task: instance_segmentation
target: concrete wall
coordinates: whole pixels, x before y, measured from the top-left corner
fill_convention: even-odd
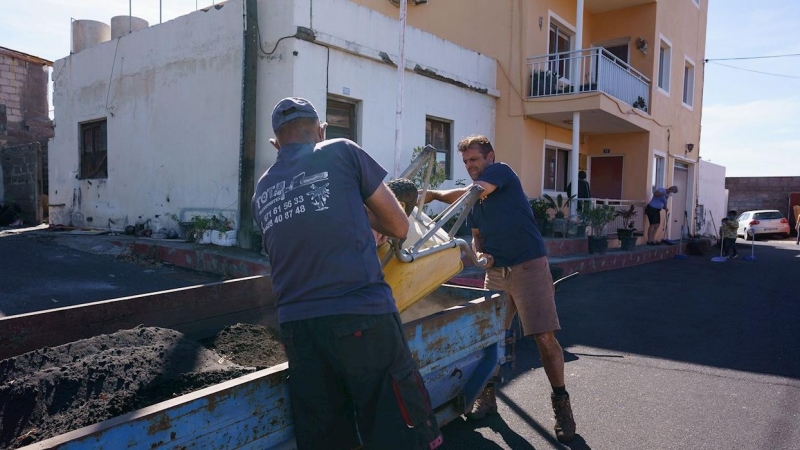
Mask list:
[[[696,234],[701,235],[716,235],[716,231],[712,222],[712,216],[717,227],[720,225],[720,220],[727,215],[728,207],[728,193],[726,186],[725,167],[706,161],[701,160],[699,163],[698,186],[696,226]]]
[[[50,223],[120,229],[133,224],[140,215],[147,219],[170,214],[181,216],[182,211],[225,210],[237,209],[242,71],[242,2],[230,2],[200,11],[105,42],[57,61],[53,72],[56,133],[51,146],[49,203],[59,205],[51,210]],[[80,123],[106,118],[108,134],[108,178],[93,180],[79,179]]]
[[[729,190],[728,203],[728,209],[734,209],[740,213],[748,210],[771,209],[776,209],[782,212],[788,219],[793,214],[789,209],[789,194],[793,192],[800,192],[800,176],[798,177],[726,177],[724,186]]]

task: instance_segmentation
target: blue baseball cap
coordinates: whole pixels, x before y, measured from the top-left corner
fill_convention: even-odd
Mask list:
[[[277,131],[278,128],[289,121],[300,118],[309,118],[318,119],[319,117],[313,105],[308,100],[297,97],[288,97],[280,101],[275,107],[272,113],[272,123],[273,131]]]

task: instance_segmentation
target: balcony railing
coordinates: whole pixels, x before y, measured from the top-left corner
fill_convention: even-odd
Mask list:
[[[601,47],[537,56],[528,59],[530,74],[529,98],[564,95],[589,92],[602,92],[647,112],[649,105],[650,80],[625,62]]]
[[[577,198],[572,201],[576,201],[583,202],[584,207],[591,208],[597,205],[604,205],[611,206],[616,212],[627,211],[633,206],[636,213],[632,220],[634,224],[634,229],[640,231],[644,231],[644,210],[647,202],[631,200],[592,198]],[[622,217],[615,217],[613,221],[607,225],[606,232],[611,233],[615,233],[617,229],[629,227]]]

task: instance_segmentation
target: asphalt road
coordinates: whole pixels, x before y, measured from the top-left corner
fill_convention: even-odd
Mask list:
[[[56,244],[51,237],[38,233],[15,234],[7,232],[0,232],[0,317],[32,312],[195,285],[221,280],[221,276],[204,274],[180,268],[159,264],[136,263],[116,256],[120,249],[107,246],[98,248],[85,243],[90,237],[76,235],[74,248]]]
[[[555,441],[549,398],[550,391],[534,342],[528,338],[517,343],[517,366],[501,371],[506,381],[498,390],[499,413],[477,422],[458,420],[444,427],[444,450],[457,449],[800,449],[800,297],[797,286],[800,264],[800,247],[788,240],[755,243],[756,262],[743,261],[750,248],[740,242],[740,258],[722,263],[710,262],[712,255],[681,260],[668,260],[625,269],[580,276],[563,284],[556,295],[562,327],[558,337],[565,351],[567,384],[578,426],[578,437],[566,447]],[[134,264],[114,257],[115,249],[88,244],[86,239],[58,239],[75,246],[58,245],[46,236],[0,234],[0,316],[16,314],[215,281],[220,278],[168,266]]]
[[[549,398],[550,389],[532,339],[517,343],[517,367],[502,372],[506,382],[498,391],[499,414],[477,422],[457,420],[444,427],[445,449],[542,449],[561,448],[584,449],[800,449],[800,296],[797,289],[800,272],[800,249],[793,240],[756,242],[754,262],[741,260],[751,249],[740,241],[740,258],[721,263],[711,262],[710,257],[693,256],[686,260],[668,260],[619,270],[580,276],[563,284],[556,296],[562,328],[558,337],[565,351],[567,386],[572,399],[579,436],[565,447],[555,440]]]

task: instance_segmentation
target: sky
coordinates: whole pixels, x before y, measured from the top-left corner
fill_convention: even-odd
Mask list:
[[[701,158],[726,167],[726,176],[800,176],[800,56],[780,58],[724,61],[711,61],[706,64],[702,117],[702,133],[698,148]],[[767,2],[754,2],[750,0],[700,0],[709,2],[706,59],[800,54],[800,0],[775,0]],[[70,18],[98,20],[110,24],[110,17],[129,14],[129,0],[0,0],[0,45],[54,61],[70,54]],[[163,22],[216,3],[212,0],[130,0],[133,15],[147,20],[151,24],[159,24],[159,6]],[[751,71],[764,72],[783,76],[768,75]]]

